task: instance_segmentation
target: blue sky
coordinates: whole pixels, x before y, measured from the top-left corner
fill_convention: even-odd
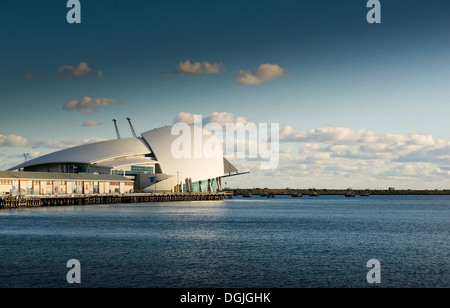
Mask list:
[[[257,122],[278,123],[297,132],[340,127],[353,132],[370,131],[379,136],[395,135],[408,147],[413,140],[429,140],[410,148],[392,148],[396,141],[383,142],[369,158],[354,160],[355,151],[361,154],[367,144],[345,149],[338,139],[326,141],[294,138],[292,131],[281,145],[286,154],[277,172],[289,175],[275,186],[315,185],[356,186],[355,177],[371,186],[430,187],[449,187],[450,158],[447,152],[450,133],[447,117],[450,113],[450,39],[448,34],[450,2],[437,0],[421,1],[381,0],[382,24],[369,24],[366,20],[367,9],[365,0],[269,1],[202,1],[80,0],[82,24],[67,24],[66,1],[3,0],[0,5],[0,36],[1,42],[0,73],[0,101],[2,112],[0,128],[0,167],[5,168],[23,159],[22,153],[29,152],[34,156],[95,138],[110,139],[116,137],[111,119],[116,118],[123,137],[131,136],[125,117],[131,117],[136,130],[140,132],[172,123],[181,111],[205,116],[222,111]],[[282,73],[265,82],[249,85],[241,84],[238,78],[241,71],[254,73],[263,63],[281,69]],[[222,65],[218,74],[178,74],[175,69],[187,61]],[[115,101],[88,113],[65,109],[64,105],[75,100],[82,101],[84,97]],[[233,185],[246,185],[245,181],[256,182],[254,186],[269,186],[270,175],[255,169],[254,176],[231,181]],[[243,162],[241,168],[254,170],[250,162]],[[304,152],[312,144],[319,146],[314,152]],[[79,67],[82,62],[89,68],[88,73]],[[328,154],[323,160],[314,157],[320,154]],[[81,73],[77,77],[73,73],[78,66]],[[85,122],[99,125],[84,127]],[[390,155],[383,156],[390,149]]]

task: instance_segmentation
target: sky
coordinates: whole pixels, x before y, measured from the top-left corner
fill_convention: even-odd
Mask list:
[[[246,123],[278,123],[280,128],[280,161],[275,170],[261,170],[259,162],[251,159],[237,159],[232,162],[241,170],[251,174],[227,179],[227,187],[363,188],[450,189],[450,35],[450,2],[445,0],[415,1],[381,0],[381,23],[368,24],[366,16],[370,9],[365,0],[277,0],[178,1],[122,0],[81,0],[81,23],[67,23],[67,0],[2,0],[0,4],[0,171],[24,161],[23,153],[28,153],[28,159],[72,146],[116,137],[112,119],[117,119],[121,137],[132,137],[126,117],[130,117],[138,134],[157,127],[174,124],[182,115],[201,115],[211,121],[242,121]]]

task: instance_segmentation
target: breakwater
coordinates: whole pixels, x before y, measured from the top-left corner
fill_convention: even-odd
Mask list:
[[[268,195],[293,195],[291,194],[307,195],[311,194],[315,192],[319,195],[345,195],[350,190],[346,189],[277,189],[273,189],[266,188],[262,189],[225,189],[225,191],[231,193],[236,196],[241,195],[259,195],[263,194]],[[372,189],[353,189],[352,192],[357,195],[369,194],[370,195],[450,195],[450,189],[446,190],[412,190],[410,189],[406,190],[386,189],[388,190]]]
[[[215,201],[224,199],[233,195],[228,192],[218,192],[216,193],[175,193],[153,194],[143,194],[119,195],[115,194],[111,195],[63,195],[41,196],[0,196],[0,209],[21,208],[52,206],[86,205],[95,204],[131,203],[154,202],[173,202],[196,201]]]

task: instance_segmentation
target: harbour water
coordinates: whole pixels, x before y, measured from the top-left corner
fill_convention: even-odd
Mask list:
[[[0,287],[75,287],[66,281],[68,259],[78,259],[81,265],[81,287],[208,288],[241,288],[402,287],[450,287],[450,196],[378,196],[347,198],[340,196],[329,196],[294,198],[288,196],[269,198],[254,197],[250,198],[235,197],[231,200],[204,202],[151,203],[71,206],[5,210],[0,210]],[[381,284],[368,284],[366,277],[368,272],[367,261],[377,258],[381,265]]]

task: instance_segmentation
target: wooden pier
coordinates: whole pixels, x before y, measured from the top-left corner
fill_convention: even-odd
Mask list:
[[[133,194],[126,194],[120,195],[116,194],[100,195],[66,195],[32,196],[0,196],[0,209],[25,208],[52,206],[84,205],[99,204],[130,203],[164,202],[204,201],[211,201],[224,200],[226,197],[231,198],[232,194],[225,192],[218,192],[216,193],[177,193],[155,194],[147,194],[143,193]]]

